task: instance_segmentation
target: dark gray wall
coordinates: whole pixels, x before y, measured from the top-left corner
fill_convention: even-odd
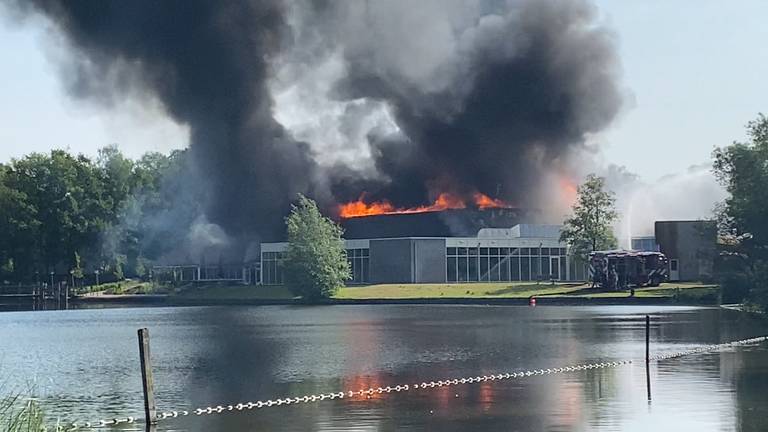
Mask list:
[[[370,277],[371,283],[409,283],[413,282],[411,263],[412,265],[412,260],[411,239],[382,239],[380,240],[371,240],[369,249],[370,263]]]
[[[370,257],[370,283],[441,283],[446,281],[446,243],[444,237],[434,239],[385,239],[371,240],[369,249]]]
[[[709,221],[660,221],[655,223],[655,236],[661,252],[670,259],[678,259],[679,277],[681,281],[701,280],[710,277],[713,271],[713,263],[717,252],[716,247],[716,227],[714,223]]]
[[[446,243],[445,239],[414,239],[413,244],[415,252],[415,282],[420,283],[441,283],[446,282]]]

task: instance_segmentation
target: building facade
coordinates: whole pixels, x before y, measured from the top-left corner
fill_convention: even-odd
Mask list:
[[[669,273],[671,281],[701,281],[712,277],[715,257],[717,253],[717,243],[716,224],[711,221],[656,221],[655,226],[655,237],[661,252],[665,254],[669,260]]]
[[[565,244],[559,241],[560,225],[517,225],[507,229],[481,229],[476,237],[414,237],[346,240],[345,245],[352,272],[351,284],[408,283],[450,283],[554,280],[567,281],[586,280],[585,266],[572,263]],[[288,243],[276,243],[263,243],[261,247],[261,283],[267,285],[283,284],[282,258]]]

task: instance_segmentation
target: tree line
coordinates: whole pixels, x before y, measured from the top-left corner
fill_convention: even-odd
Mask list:
[[[154,232],[145,225],[151,222],[147,216],[161,211],[170,201],[167,195],[173,189],[164,186],[166,179],[181,167],[186,156],[186,151],[175,151],[167,155],[151,152],[134,161],[127,157],[114,145],[100,149],[95,159],[55,149],[49,153],[33,153],[0,166],[0,280],[6,283],[33,283],[47,281],[53,272],[59,280],[65,274],[77,280],[98,271],[108,278],[121,279],[126,276],[143,276],[147,274],[149,261],[163,253],[162,233]],[[154,242],[147,236],[160,234]]]

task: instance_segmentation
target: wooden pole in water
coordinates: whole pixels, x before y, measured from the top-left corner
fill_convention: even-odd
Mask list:
[[[138,330],[139,349],[144,397],[144,402],[146,425],[156,424],[156,408],[153,387],[153,378],[150,359],[150,354],[149,333],[147,328],[143,328]]]
[[[646,315],[646,324],[645,328],[646,332],[646,353],[645,357],[646,369],[647,393],[647,398],[650,403],[651,400],[651,393],[650,370],[650,366],[649,368],[650,362],[649,348],[650,336],[650,319],[649,315]]]
[[[645,348],[646,346],[645,355],[645,359],[646,365],[649,364],[650,360],[649,354],[650,328],[650,319],[649,315],[646,315],[645,337]]]

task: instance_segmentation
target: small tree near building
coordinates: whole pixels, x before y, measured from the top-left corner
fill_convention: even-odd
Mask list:
[[[289,244],[283,263],[283,273],[285,283],[292,293],[310,301],[331,297],[351,277],[350,270],[342,237],[343,231],[341,227],[321,214],[313,200],[299,194],[297,204],[292,206],[291,214],[286,218],[287,231]]]
[[[587,261],[588,255],[591,251],[617,248],[617,241],[612,230],[612,225],[618,217],[615,207],[615,198],[613,193],[605,190],[605,179],[591,173],[577,189],[577,199],[572,208],[573,214],[565,220],[563,229],[559,240],[565,242],[570,246],[571,254],[583,263]]]

